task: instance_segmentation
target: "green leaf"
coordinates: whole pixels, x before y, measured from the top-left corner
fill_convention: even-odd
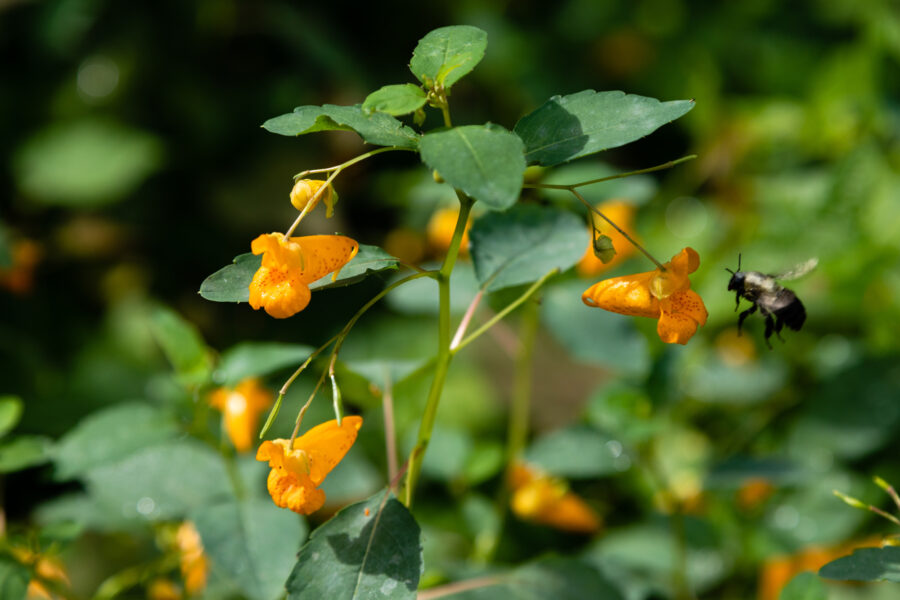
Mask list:
[[[332,275],[328,275],[310,284],[309,288],[313,291],[350,285],[365,279],[369,274],[390,269],[395,271],[400,261],[377,246],[360,244],[358,254],[341,269],[336,279],[332,281]]]
[[[576,425],[542,435],[527,449],[525,456],[526,460],[553,475],[569,478],[594,478],[619,472],[624,465],[622,461],[622,444],[593,428],[585,425]]]
[[[183,518],[190,510],[210,504],[229,496],[231,487],[221,456],[202,443],[190,439],[186,439],[144,448],[113,463],[107,463],[88,472],[85,478],[90,492],[102,505],[120,512],[124,516],[131,519],[146,519],[152,521]]]
[[[362,137],[364,141],[376,145],[413,149],[417,147],[419,139],[418,134],[398,120],[382,112],[366,113],[360,105],[342,106],[326,104],[322,106],[303,106],[295,108],[293,112],[267,120],[262,126],[270,132],[287,136],[297,136],[313,132],[337,130],[354,131]]]
[[[470,252],[474,262],[476,277],[482,285],[487,284],[487,292],[535,281],[552,269],[557,268],[563,271],[577,263],[582,257],[589,242],[589,237],[582,220],[573,213],[534,205],[521,205],[503,213],[489,213],[474,222],[470,231]]]
[[[900,547],[889,546],[881,548],[861,548],[854,551],[851,555],[834,560],[821,568],[818,573],[820,577],[837,580],[848,581],[887,581],[900,583]]]
[[[269,499],[250,499],[244,502],[230,502],[201,508],[192,513],[190,519],[195,525],[202,539],[204,551],[210,558],[214,570],[233,580],[248,597],[254,600],[273,600],[283,593],[284,583],[291,571],[297,551],[308,531],[304,520],[290,511],[278,507]]]
[[[422,107],[426,101],[426,94],[420,87],[413,84],[397,84],[384,86],[371,94],[363,101],[362,110],[369,112],[382,112],[394,116],[399,116],[411,113]]]
[[[521,567],[508,574],[485,578],[484,586],[448,596],[451,600],[534,600],[552,598],[556,600],[581,600],[585,599],[624,600],[621,591],[592,566],[580,560],[557,557],[549,557]]]
[[[27,141],[15,159],[15,169],[18,186],[31,198],[42,203],[81,208],[91,208],[123,199],[133,192],[146,177],[157,169],[162,159],[162,146],[158,139],[145,132],[129,128],[116,122],[91,119],[83,119],[78,121],[52,125]]]
[[[8,268],[12,266],[12,242],[9,231],[0,221],[0,268]]]
[[[387,296],[387,302],[394,310],[407,314],[438,315],[440,306],[437,282],[433,278],[423,277],[409,282],[394,290]],[[458,261],[450,276],[450,310],[452,314],[462,315],[471,303],[480,288],[470,262]],[[440,269],[440,264],[432,263],[421,265],[424,269]]]
[[[529,164],[555,165],[604,150],[624,145],[652,133],[661,126],[687,113],[694,105],[693,100],[662,102],[655,99],[616,91],[597,92],[593,90],[586,90],[570,95],[553,97],[535,111],[521,118],[513,131],[522,138],[526,149],[526,157]]]
[[[0,445],[0,473],[12,472],[44,463],[50,459],[51,439],[40,436],[17,436]]]
[[[158,306],[153,312],[151,319],[151,331],[182,382],[188,385],[200,384],[209,376],[211,368],[211,357],[209,351],[195,326],[184,319],[174,311],[164,306]]]
[[[200,295],[208,300],[218,302],[249,302],[249,286],[255,273],[261,265],[262,256],[246,253],[236,257],[231,265],[226,266],[208,277],[201,285]],[[363,279],[371,273],[389,269],[396,269],[399,261],[376,246],[360,245],[357,255],[346,265],[341,270],[336,280],[332,281],[332,275],[327,275],[308,286],[312,291],[350,285]]]
[[[5,556],[0,556],[0,598],[7,600],[25,600],[28,586],[30,579],[30,574],[28,569],[16,561]]]
[[[228,387],[233,387],[243,380],[249,377],[261,377],[288,366],[299,366],[315,349],[311,347],[299,344],[290,344],[274,342],[244,342],[234,346],[223,353],[220,364],[213,376],[215,381],[221,385]]]
[[[410,62],[410,69],[414,76],[427,86],[432,82],[448,88],[464,76],[473,70],[483,57],[487,46],[487,33],[480,29],[472,26],[448,26],[431,31],[418,42]]]
[[[314,598],[341,598],[345,600],[360,600],[378,597],[415,600],[423,565],[419,526],[405,507],[386,490],[377,493],[366,500],[344,508],[330,520],[315,530],[301,550],[296,564],[286,584],[289,599]]]
[[[779,600],[827,600],[827,590],[825,585],[814,573],[808,572],[804,572],[793,577],[789,583],[784,587],[779,596]]]
[[[23,402],[19,397],[11,395],[0,396],[0,437],[3,437],[17,425],[21,418],[23,410]]]
[[[153,406],[140,403],[125,403],[112,406],[88,416],[59,440],[53,450],[56,480],[64,480],[80,476],[95,467],[118,460],[142,448],[173,438],[177,433],[177,425],[172,418]]]
[[[423,136],[420,143],[420,151],[423,162],[438,173],[447,183],[495,210],[503,210],[513,205],[520,195],[525,165],[522,142],[517,136],[496,124],[457,127]]]

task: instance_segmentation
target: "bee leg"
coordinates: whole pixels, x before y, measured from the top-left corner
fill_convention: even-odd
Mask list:
[[[765,329],[764,335],[765,337],[765,341],[769,349],[772,350],[772,346],[770,340],[775,324],[774,320],[771,314],[766,314]]]
[[[741,330],[743,321],[751,314],[755,312],[758,308],[757,304],[753,304],[750,308],[744,311],[739,315],[738,326],[738,335],[741,335]]]
[[[740,300],[741,296],[739,292],[737,293],[736,294],[736,304],[735,311],[736,313],[740,305]]]
[[[786,343],[784,339],[780,334],[781,329],[782,330],[784,323],[781,318],[776,316],[775,321],[774,330],[775,334],[782,343]]]

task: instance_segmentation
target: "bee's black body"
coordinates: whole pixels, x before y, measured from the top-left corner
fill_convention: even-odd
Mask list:
[[[754,271],[740,271],[740,263],[737,272],[732,272],[727,290],[736,292],[736,311],[739,306],[741,297],[752,303],[751,307],[740,314],[738,322],[739,334],[744,320],[758,309],[766,319],[765,336],[766,343],[771,349],[770,338],[773,332],[781,339],[780,332],[785,324],[794,331],[799,331],[806,319],[805,308],[794,292],[777,283],[776,279],[789,277],[769,275]]]

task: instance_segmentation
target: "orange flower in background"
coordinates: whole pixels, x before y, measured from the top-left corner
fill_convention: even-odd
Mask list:
[[[255,274],[249,286],[249,303],[255,309],[264,308],[269,315],[276,318],[287,318],[304,309],[311,299],[310,284],[330,273],[336,273],[354,257],[358,250],[358,243],[350,238],[336,235],[324,235],[293,237],[286,241],[281,233],[262,234],[253,241],[251,247],[254,254],[262,254],[262,264]]]
[[[599,216],[593,216],[595,222],[604,234],[610,238],[615,249],[616,253],[609,263],[604,263],[594,255],[593,244],[593,230],[589,228],[592,238],[592,242],[588,246],[583,257],[576,266],[576,270],[579,275],[586,277],[592,277],[614,268],[633,255],[636,249],[623,235],[613,228]],[[623,200],[613,199],[597,205],[596,208],[632,237],[637,238],[633,232],[633,224],[635,212],[635,206],[629,202]]]
[[[293,449],[289,448],[289,441],[284,439],[263,442],[257,453],[257,460],[268,461],[271,470],[267,480],[267,488],[275,504],[301,514],[310,514],[320,509],[325,501],[325,494],[318,487],[329,473],[343,458],[355,441],[363,419],[358,416],[343,417],[340,427],[334,419],[318,425],[294,440]]]
[[[21,295],[27,294],[32,289],[34,271],[35,267],[40,260],[43,253],[38,243],[31,240],[20,240],[13,244],[10,252],[11,258],[11,264],[7,267],[0,267],[0,287],[4,287],[16,294]]]
[[[257,378],[249,378],[240,382],[234,389],[226,388],[219,388],[212,392],[209,401],[210,405],[222,412],[226,432],[238,452],[246,452],[252,448],[258,428],[260,414],[272,405],[273,395],[270,391],[262,386]]]
[[[35,573],[42,579],[48,582],[61,584],[68,588],[70,582],[61,562],[57,557],[40,554],[24,547],[11,547],[10,551],[15,559],[25,565],[33,568]],[[53,600],[61,596],[54,593],[45,585],[36,579],[31,579],[27,587],[26,600]]]
[[[176,534],[176,542],[180,555],[180,569],[184,583],[185,590],[188,596],[193,596],[202,592],[206,585],[209,566],[199,533],[191,522],[185,521],[180,525]]]
[[[426,231],[429,246],[437,253],[442,254],[446,253],[450,245],[459,215],[459,208],[443,208],[435,211],[432,215],[427,226]],[[469,241],[468,234],[471,224],[471,217],[466,224],[461,241],[459,254],[465,256],[468,252]]]
[[[301,179],[296,182],[290,193],[290,197],[291,203],[296,209],[301,211],[305,210],[310,211],[321,201],[326,205],[326,217],[330,218],[333,214],[333,208],[336,200],[336,196],[330,184],[314,201],[312,206],[307,207],[310,201],[325,183],[324,180]]]
[[[700,262],[698,253],[688,246],[664,265],[665,271],[658,269],[653,271],[603,280],[595,284],[583,293],[582,299],[585,304],[621,314],[659,319],[657,330],[662,342],[685,344],[695,334],[698,327],[705,324],[708,314],[701,297],[691,289],[688,274],[696,271]]]
[[[150,584],[147,589],[147,596],[148,600],[182,600],[183,596],[179,587],[171,580],[160,578],[155,578]]]
[[[546,525],[569,532],[590,534],[600,530],[600,518],[580,497],[569,491],[567,485],[561,480],[552,477],[524,463],[515,463],[510,473],[510,485],[512,489],[511,506],[513,512],[522,519]]]

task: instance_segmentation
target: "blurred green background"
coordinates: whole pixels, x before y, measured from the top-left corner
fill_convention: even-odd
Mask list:
[[[514,526],[497,555],[511,564],[549,550],[579,553],[614,570],[632,598],[670,597],[666,587],[646,584],[672,565],[646,558],[668,543],[658,496],[633,463],[653,463],[665,493],[690,510],[688,567],[693,588],[708,598],[752,598],[766,558],[887,532],[887,522],[869,519],[831,497],[832,487],[875,501],[883,500],[865,479],[874,473],[900,484],[897,437],[900,419],[900,6],[892,0],[731,1],[640,0],[622,1],[379,3],[208,0],[146,2],[5,0],[0,8],[0,391],[25,400],[17,434],[58,438],[92,411],[127,400],[187,407],[148,324],[152,303],[167,305],[195,326],[210,347],[221,352],[244,340],[320,345],[384,284],[378,279],[317,295],[305,313],[283,322],[239,305],[207,303],[196,294],[203,279],[244,251],[259,233],[286,229],[294,213],[287,199],[294,172],[340,163],[365,149],[353,133],[331,132],[294,140],[269,134],[259,124],[303,104],[356,104],[381,85],[412,81],[406,64],[419,37],[439,26],[470,23],[488,32],[485,60],[452,90],[454,124],[493,122],[509,127],[553,94],[619,89],[664,100],[693,98],[697,105],[687,116],[636,143],[559,168],[552,176],[563,181],[646,167],[695,152],[700,157],[671,171],[587,189],[589,201],[622,196],[639,205],[634,229],[661,260],[690,245],[701,253],[701,268],[691,279],[710,312],[709,322],[685,348],[662,347],[651,323],[585,309],[578,297],[592,282],[567,273],[544,293],[534,399],[536,431],[562,431],[577,420],[636,454],[603,467],[557,467],[605,515],[610,530],[590,542]],[[501,335],[484,341],[455,363],[432,452],[433,458],[418,518],[430,535],[426,573],[435,583],[467,572],[457,563],[477,545],[477,525],[458,533],[459,520],[474,519],[497,483],[506,399],[512,378]],[[409,154],[370,159],[341,176],[336,220],[305,223],[305,233],[342,231],[364,243],[381,245],[398,226],[421,233],[434,209],[452,199]],[[427,379],[403,381],[402,364],[433,352],[433,315],[418,291],[397,295],[361,322],[343,353],[348,401],[380,418],[366,376],[376,358],[396,369],[399,433],[413,436]],[[777,272],[814,256],[821,262],[813,274],[790,284],[807,307],[807,325],[768,351],[762,340],[763,320],[751,316],[740,339],[725,267],[736,269],[738,252],[744,269]],[[59,482],[48,464],[7,474],[2,498],[9,523],[32,524],[36,507],[81,488],[77,482]],[[383,443],[374,432],[356,474],[373,491],[383,480]],[[736,491],[759,479],[775,488],[762,502],[745,509],[736,505]],[[889,597],[881,588],[840,588],[828,598]],[[633,257],[616,274],[648,270],[650,263]],[[562,203],[554,195],[527,194],[528,200]],[[105,574],[99,566],[84,586]],[[454,515],[440,514],[453,499]]]

